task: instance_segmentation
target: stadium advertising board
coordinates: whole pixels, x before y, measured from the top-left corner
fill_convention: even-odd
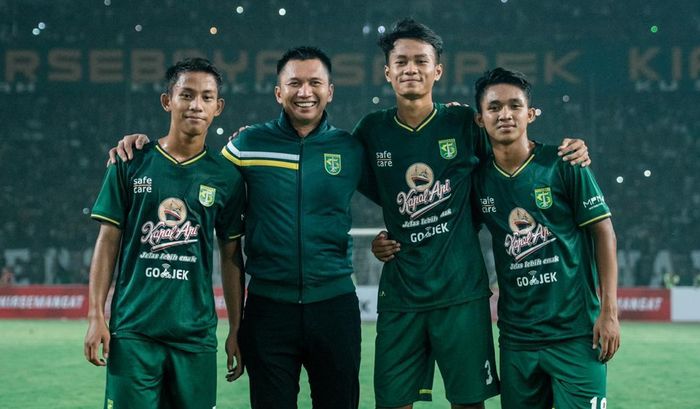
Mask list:
[[[75,286],[21,286],[0,288],[0,318],[86,318],[88,309],[88,287],[81,285]]]

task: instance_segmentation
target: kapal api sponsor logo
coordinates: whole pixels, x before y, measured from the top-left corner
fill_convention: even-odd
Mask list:
[[[164,200],[159,204],[158,215],[159,221],[156,223],[149,221],[143,224],[141,231],[143,234],[141,238],[141,243],[147,243],[151,245],[151,251],[157,251],[177,246],[196,243],[200,226],[187,221],[187,208],[185,204],[181,199],[172,197]]]
[[[400,214],[407,215],[412,219],[419,217],[451,197],[451,186],[449,178],[443,182],[434,180],[434,174],[432,169],[427,164],[418,162],[409,166],[405,174],[405,179],[409,188],[408,192],[399,192],[396,199],[399,209]]]
[[[524,208],[516,207],[509,213],[509,226],[513,234],[506,234],[504,245],[506,249],[506,253],[518,261],[542,248],[550,243],[555,241],[556,239],[546,226],[538,223],[535,220]]]

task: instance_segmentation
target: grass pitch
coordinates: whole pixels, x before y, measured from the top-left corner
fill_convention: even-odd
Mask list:
[[[82,342],[87,326],[85,321],[44,321],[0,320],[0,408],[7,409],[45,408],[60,409],[90,409],[102,407],[105,376],[105,369],[94,367],[83,358]],[[608,366],[608,407],[618,409],[681,409],[700,408],[700,324],[638,323],[624,322],[622,326],[622,348]],[[217,409],[235,409],[249,407],[247,375],[232,384],[225,382],[225,354],[219,351],[219,376]],[[361,379],[361,409],[374,409],[372,382],[373,345],[375,334],[375,324],[363,324]],[[417,403],[414,409],[450,408],[444,397],[442,382],[437,373],[434,385],[434,399],[432,403]],[[311,408],[308,385],[303,377],[299,400],[299,409]],[[498,398],[487,400],[486,409],[495,409],[500,407]],[[221,344],[226,334],[226,323],[222,321],[218,333]]]

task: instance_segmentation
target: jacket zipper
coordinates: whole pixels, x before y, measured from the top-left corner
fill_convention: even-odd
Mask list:
[[[298,227],[297,231],[298,237],[297,236],[298,244],[298,267],[299,273],[298,292],[298,303],[303,304],[303,252],[302,245],[303,247],[302,234],[302,174],[304,142],[305,138],[301,136],[300,141],[298,177],[298,192],[297,196],[298,200],[297,215],[297,223]]]

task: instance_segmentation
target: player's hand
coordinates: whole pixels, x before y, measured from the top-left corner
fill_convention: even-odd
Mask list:
[[[243,374],[244,366],[240,349],[238,345],[237,336],[237,332],[230,332],[226,340],[225,348],[227,356],[227,370],[226,379],[228,382],[232,382],[239,378]],[[234,364],[234,359],[235,361],[235,367]]]
[[[580,139],[575,139],[565,138],[558,148],[558,154],[564,161],[568,161],[571,165],[575,165],[579,164],[582,167],[590,166],[591,160],[588,154],[588,149],[584,141]]]
[[[239,134],[244,130],[250,127],[249,125],[246,125],[242,126],[230,136],[228,140],[231,141],[238,137]]]
[[[594,325],[593,332],[593,349],[600,348],[599,361],[606,362],[613,358],[620,345],[620,325],[616,314],[601,313]]]
[[[114,148],[110,149],[109,154],[109,159],[107,165],[116,163],[116,156],[118,156],[125,162],[131,160],[133,157],[133,150],[134,146],[137,150],[141,150],[145,144],[149,142],[148,136],[144,134],[131,134],[123,137]]]
[[[96,366],[106,366],[106,361],[109,355],[110,333],[104,318],[90,318],[88,329],[84,342],[84,354],[87,360]],[[102,345],[102,359],[99,355],[100,345]]]
[[[372,246],[371,250],[375,257],[381,261],[386,262],[391,260],[395,258],[394,254],[400,251],[400,243],[394,240],[390,240],[388,237],[388,232],[382,230],[374,239],[372,242]]]

